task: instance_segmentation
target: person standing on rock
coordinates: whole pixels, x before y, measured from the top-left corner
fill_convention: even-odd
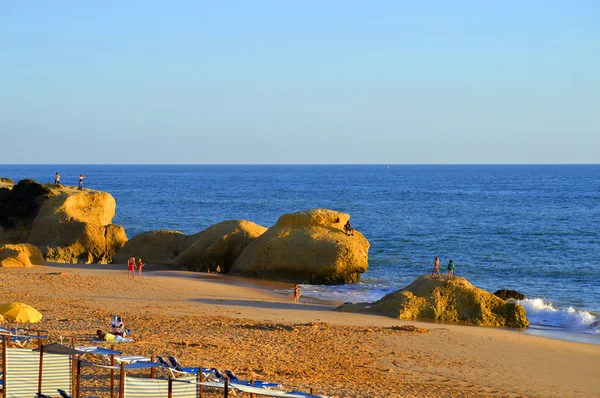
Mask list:
[[[54,184],[56,185],[60,184],[60,175],[57,171],[55,174],[55,179]]]
[[[434,273],[437,272],[439,278],[441,279],[441,276],[439,267],[440,265],[439,258],[436,256],[434,260],[434,269],[432,270],[431,277],[434,277]]]
[[[452,259],[450,259],[448,265],[448,277],[449,279],[454,277],[454,271],[455,267]]]
[[[79,179],[79,183],[78,188],[79,190],[83,190],[83,183],[84,175],[82,174],[80,174]]]

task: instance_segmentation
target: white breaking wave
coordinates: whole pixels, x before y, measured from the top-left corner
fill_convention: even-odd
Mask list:
[[[547,300],[538,298],[516,301],[525,308],[528,318],[531,324],[545,326],[560,327],[569,329],[575,331],[594,334],[600,334],[600,320],[598,316],[586,311],[577,310],[572,307],[565,309],[555,308],[551,302]]]

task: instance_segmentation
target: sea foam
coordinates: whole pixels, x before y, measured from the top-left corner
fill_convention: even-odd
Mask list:
[[[533,298],[519,301],[516,301],[525,308],[529,320],[532,325],[548,326],[565,328],[574,331],[593,334],[600,334],[600,318],[595,314],[585,311],[577,310],[571,307],[565,309],[557,308],[548,300],[540,298]]]

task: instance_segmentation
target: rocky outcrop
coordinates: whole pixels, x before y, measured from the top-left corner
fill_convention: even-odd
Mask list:
[[[52,192],[49,188],[30,179],[26,179],[13,186],[13,183],[6,183],[0,186],[0,229],[0,244],[5,243],[21,243],[26,241],[31,228],[32,222],[37,215],[44,201],[51,196]]]
[[[353,236],[346,236],[343,226],[350,219],[348,214],[325,209],[314,209],[285,215],[279,218],[276,224],[250,243],[242,252],[230,272],[245,275],[249,275],[261,278],[303,283],[326,284],[352,283],[360,280],[360,274],[365,272],[368,266],[368,257],[369,243],[360,232],[355,231]]]
[[[525,299],[525,295],[517,291],[514,290],[510,290],[502,289],[495,292],[494,291],[494,295],[504,300],[514,299],[515,300],[523,300]]]
[[[31,243],[39,248],[48,261],[68,263],[82,262],[87,263],[95,262],[104,263],[109,262],[116,251],[123,245],[127,238],[122,226],[110,224],[115,214],[116,203],[113,197],[108,193],[86,189],[81,191],[59,185],[47,185],[39,184],[32,180],[23,180],[11,187],[0,188],[0,243]]]
[[[134,236],[120,249],[113,259],[114,263],[126,263],[129,257],[141,258],[147,263],[168,265],[177,268],[188,269],[193,271],[228,272],[235,260],[246,246],[253,240],[264,232],[266,228],[245,220],[228,220],[212,226],[194,235],[185,235],[181,232],[165,230],[153,231]]]
[[[136,258],[142,258],[145,263],[158,264],[166,264],[170,262],[188,247],[193,241],[194,235],[188,236],[178,231],[166,230],[157,230],[135,235],[122,246],[113,258],[113,263],[127,263],[128,258],[132,256]]]
[[[525,328],[529,325],[524,308],[519,304],[507,302],[484,290],[475,287],[465,279],[460,277],[455,277],[451,279],[433,279],[429,276],[421,276],[405,288],[389,294],[374,303],[345,304],[337,308],[343,312],[374,313],[401,319],[429,319],[441,321],[455,322],[460,321],[485,326],[504,326],[518,328]]]
[[[38,248],[30,244],[7,244],[0,247],[0,267],[32,267],[35,265],[45,265],[44,257]]]
[[[105,192],[86,190],[81,191],[70,188],[58,188],[52,190],[52,196],[44,201],[37,216],[33,222],[29,236],[28,242],[40,247],[45,256],[47,261],[67,263],[75,263],[79,262],[88,263],[109,263],[116,252],[127,240],[124,229],[120,226],[111,223],[115,213],[116,203],[112,195]]]
[[[247,246],[254,240],[265,232],[267,228],[245,220],[230,220],[216,224],[201,232],[195,235],[192,243],[168,264],[170,265],[195,271],[204,271],[212,272],[217,271],[226,273],[230,271],[235,261],[243,250]]]

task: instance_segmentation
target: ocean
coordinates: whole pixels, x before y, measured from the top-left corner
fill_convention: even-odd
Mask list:
[[[476,286],[493,292],[498,289],[515,289],[528,296],[522,303],[532,324],[532,333],[556,332],[569,336],[583,336],[600,344],[600,165],[211,165],[0,165],[0,176],[18,180],[29,177],[43,183],[53,183],[55,171],[60,173],[63,185],[76,185],[79,174],[85,174],[85,187],[111,192],[117,202],[117,213],[113,222],[124,226],[128,237],[150,230],[171,229],[191,234],[228,219],[245,219],[269,227],[283,214],[313,208],[326,208],[350,213],[352,225],[370,241],[369,268],[359,284],[336,286],[303,286],[303,294],[346,302],[373,301],[412,282],[417,276],[432,272],[434,256],[440,256],[442,272],[450,258],[456,263],[456,275],[465,277]]]

